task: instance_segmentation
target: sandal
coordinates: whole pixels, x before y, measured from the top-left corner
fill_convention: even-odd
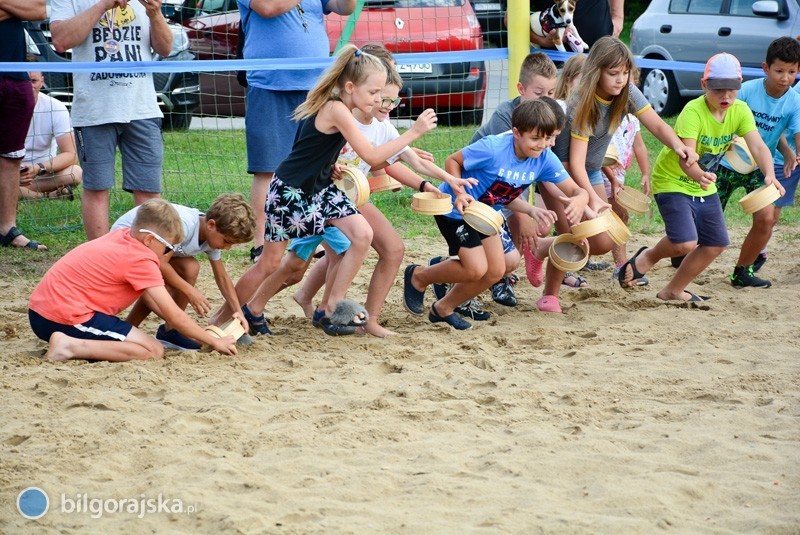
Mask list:
[[[319,325],[325,333],[331,336],[339,336],[356,334],[359,329],[363,329],[367,323],[368,315],[366,309],[361,305],[351,300],[343,300],[338,303],[330,317],[325,316],[323,311],[319,321]],[[314,315],[318,315],[322,311],[317,310]]]
[[[648,248],[647,246],[643,246],[627,261],[619,267],[619,271],[617,274],[617,280],[622,288],[628,288],[632,286],[639,285],[639,282],[645,277],[643,273],[639,272],[635,265],[635,260],[642,252]],[[632,273],[632,279],[628,281],[625,281],[626,269],[629,265]]]
[[[263,313],[257,316],[250,311],[245,303],[241,308],[243,314],[249,325],[249,334],[253,336],[260,335],[268,335],[272,336],[273,332],[269,329],[268,322]]]
[[[564,277],[562,281],[562,285],[571,288],[588,288],[588,283],[586,279],[571,272],[567,272]]]
[[[14,246],[13,242],[18,236],[22,236],[22,233],[14,226],[9,229],[8,233],[4,235],[0,233],[0,246],[5,247],[12,247],[27,248],[36,251],[43,251],[47,250],[47,247],[35,240],[30,239],[25,245],[19,246]],[[42,249],[39,247],[45,247]]]

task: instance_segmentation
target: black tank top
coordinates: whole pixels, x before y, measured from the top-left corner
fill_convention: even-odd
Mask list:
[[[302,189],[307,195],[312,196],[331,184],[332,167],[336,162],[342,149],[347,142],[340,132],[332,134],[325,134],[318,131],[315,126],[316,114],[300,122],[290,155],[277,167],[275,174],[285,184]]]
[[[26,62],[26,44],[24,34],[22,21],[13,17],[0,22],[0,62]],[[14,78],[21,80],[29,80],[28,72],[0,72],[0,77]]]

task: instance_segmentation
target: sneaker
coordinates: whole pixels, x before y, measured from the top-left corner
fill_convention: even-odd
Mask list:
[[[753,264],[753,272],[758,272],[763,265],[767,262],[767,254],[764,252],[760,253],[756,259]]]
[[[449,290],[452,284],[446,283],[433,283],[432,286],[434,294],[437,300],[443,299],[446,294]],[[448,257],[438,256],[430,259],[427,266],[432,266],[442,262],[448,259]]]
[[[472,298],[458,307],[455,308],[455,312],[465,317],[468,317],[477,321],[487,321],[491,316],[491,314],[483,309],[481,303],[476,298]]]
[[[517,299],[515,295],[513,287],[519,280],[515,274],[505,277],[491,287],[491,292],[494,302],[505,306],[512,307],[517,306]]]
[[[182,335],[181,333],[174,329],[167,330],[164,323],[158,326],[156,338],[165,348],[180,350],[190,350],[199,351],[202,345]]]
[[[241,308],[243,314],[249,325],[249,334],[253,336],[262,335],[268,335],[272,336],[273,332],[269,329],[268,322],[263,313],[257,316],[253,314],[245,304]]]
[[[735,288],[740,289],[745,287],[766,288],[771,287],[771,282],[767,280],[759,278],[754,275],[754,268],[751,264],[750,266],[739,266],[735,267],[734,271],[730,276],[731,283]]]

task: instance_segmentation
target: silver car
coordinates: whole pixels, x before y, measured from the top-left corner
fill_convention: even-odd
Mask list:
[[[800,0],[653,0],[645,11],[634,23],[631,33],[631,50],[637,58],[699,63],[701,68],[693,71],[644,66],[639,80],[642,91],[659,115],[668,116],[679,112],[685,99],[701,95],[702,66],[711,56],[720,52],[727,52],[736,56],[744,67],[760,67],[765,58],[767,47],[777,36],[800,36]]]

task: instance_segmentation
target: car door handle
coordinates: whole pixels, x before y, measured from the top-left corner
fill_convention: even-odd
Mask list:
[[[670,25],[662,25],[660,28],[660,33],[667,34],[665,33],[670,33],[672,29],[672,26]]]
[[[718,31],[718,35],[721,36],[729,36],[731,33],[731,28],[727,27],[720,27]]]

